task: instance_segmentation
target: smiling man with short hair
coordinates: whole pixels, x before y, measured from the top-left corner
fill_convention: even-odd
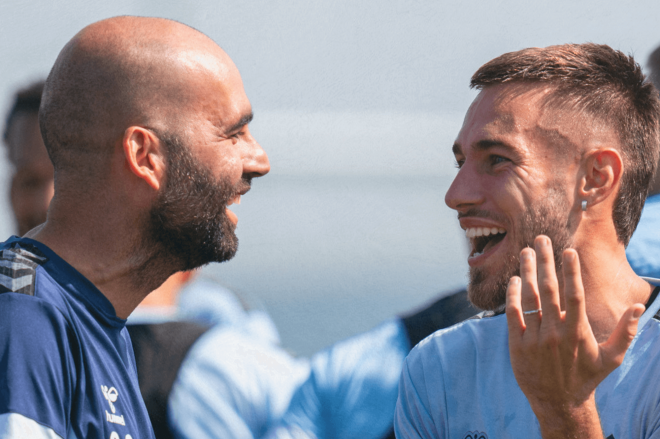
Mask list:
[[[625,248],[636,226],[658,161],[660,105],[657,94],[632,58],[603,45],[587,44],[528,49],[503,55],[480,67],[470,83],[481,91],[469,109],[453,148],[459,171],[445,198],[448,205],[458,212],[460,223],[471,241],[469,297],[476,306],[491,311],[422,340],[405,361],[395,419],[397,437],[484,438],[505,436],[519,438],[648,438],[660,435],[660,387],[656,385],[660,355],[657,288],[634,273],[625,257]]]

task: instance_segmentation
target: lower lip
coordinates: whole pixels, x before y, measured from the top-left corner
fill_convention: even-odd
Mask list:
[[[495,253],[499,248],[508,238],[508,233],[499,243],[492,247],[486,252],[476,257],[468,258],[468,265],[471,267],[477,266],[483,264],[485,260]]]
[[[238,219],[235,213],[230,210],[227,207],[226,212],[227,216],[230,221],[235,225],[237,225]]]

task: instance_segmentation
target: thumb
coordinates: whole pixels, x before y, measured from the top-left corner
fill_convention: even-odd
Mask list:
[[[626,310],[612,333],[607,341],[601,344],[601,351],[603,355],[603,363],[611,367],[612,370],[620,365],[623,361],[626,352],[637,332],[639,319],[643,313],[645,309],[644,305],[640,304],[635,304]]]

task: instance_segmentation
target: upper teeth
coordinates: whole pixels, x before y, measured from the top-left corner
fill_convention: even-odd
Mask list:
[[[241,195],[237,195],[237,196],[233,198],[228,201],[227,205],[238,204],[236,205],[240,204],[240,201]]]
[[[484,236],[494,235],[499,233],[502,234],[506,233],[506,230],[502,228],[492,227],[476,227],[472,228],[467,228],[465,232],[466,233],[466,237],[470,238]]]

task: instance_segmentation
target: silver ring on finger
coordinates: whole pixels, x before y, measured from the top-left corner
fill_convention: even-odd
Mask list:
[[[524,315],[529,315],[539,313],[539,315],[542,311],[543,310],[539,308],[539,309],[534,310],[524,311],[523,312]]]

